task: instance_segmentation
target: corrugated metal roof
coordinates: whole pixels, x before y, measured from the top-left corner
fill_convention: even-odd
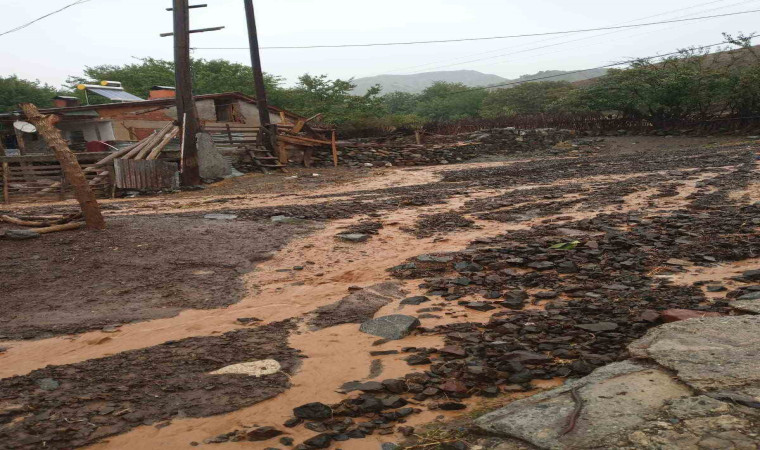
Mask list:
[[[107,98],[111,100],[126,101],[142,101],[143,99],[122,90],[112,89],[104,89],[92,87],[87,87],[87,90],[91,92],[102,96]]]
[[[62,115],[67,116],[73,116],[94,117],[99,117],[99,113],[97,111],[93,110],[81,110],[79,111],[66,111],[62,112]]]

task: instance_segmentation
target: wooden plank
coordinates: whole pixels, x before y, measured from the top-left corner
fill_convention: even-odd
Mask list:
[[[308,138],[299,136],[295,136],[279,135],[277,139],[281,139],[284,141],[295,145],[312,146],[330,146],[332,141],[327,141]]]
[[[302,131],[304,127],[306,124],[306,120],[300,119],[299,119],[295,125],[289,132],[293,134],[297,134]]]
[[[2,162],[3,176],[3,199],[6,204],[10,203],[9,189],[10,175],[9,166],[7,162]]]
[[[336,132],[334,129],[331,134],[331,140],[332,154],[334,167],[338,167],[338,153],[336,137]]]
[[[287,165],[288,163],[288,153],[286,145],[286,143],[280,140],[278,140],[278,144],[277,146],[279,163],[283,165]]]

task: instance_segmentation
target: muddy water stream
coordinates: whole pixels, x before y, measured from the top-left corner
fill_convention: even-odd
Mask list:
[[[47,365],[68,364],[189,337],[219,334],[242,327],[235,320],[242,317],[256,317],[265,323],[303,316],[317,308],[337,301],[347,295],[349,286],[365,287],[392,279],[386,269],[418,255],[461,250],[473,240],[531,227],[547,219],[572,216],[572,220],[592,217],[600,213],[650,208],[653,201],[661,208],[677,208],[695,191],[697,182],[709,176],[704,174],[683,184],[675,198],[649,200],[654,190],[641,191],[626,197],[624,203],[590,212],[571,209],[558,214],[513,224],[475,220],[477,226],[440,238],[419,239],[401,229],[413,225],[420,215],[458,210],[469,200],[495,196],[510,190],[483,190],[471,195],[450,198],[446,205],[400,209],[383,215],[384,228],[368,242],[359,245],[339,242],[333,238],[345,227],[365,217],[331,221],[305,238],[293,242],[243,278],[249,294],[237,304],[218,310],[187,310],[175,317],[124,325],[115,333],[94,332],[42,340],[7,343],[9,350],[0,357],[0,377],[24,374]],[[292,387],[275,398],[229,414],[197,419],[178,419],[163,427],[144,426],[92,446],[99,449],[188,448],[191,443],[238,429],[254,426],[280,426],[291,416],[293,407],[310,402],[336,403],[346,397],[336,390],[346,382],[376,380],[398,377],[415,370],[402,360],[403,355],[370,356],[369,349],[391,350],[403,347],[435,347],[443,344],[439,336],[415,336],[374,347],[375,337],[359,332],[357,324],[347,324],[316,331],[303,328],[288,341],[306,356],[300,369],[292,378]],[[356,188],[369,189],[426,183],[435,180],[440,169],[431,170],[393,171],[368,183],[362,181],[318,191],[322,193],[347,193]],[[451,307],[449,316],[422,319],[423,326],[430,327],[461,320],[487,321],[490,315]],[[345,449],[377,449],[378,442],[398,440],[395,435],[347,441],[339,446]],[[273,197],[234,201],[234,207],[295,204],[295,198]],[[411,417],[407,425],[429,423],[440,416],[449,417],[458,414],[424,409],[424,413]],[[414,312],[415,307],[407,306],[401,310],[396,301],[382,308],[377,315]],[[259,444],[247,442],[223,444],[225,448],[260,448],[276,446],[275,440]],[[287,431],[299,442],[315,434],[301,427]],[[369,379],[373,359],[382,361],[382,373]],[[413,281],[403,284],[409,295],[421,295]],[[184,210],[210,211],[208,205],[200,204]],[[698,274],[720,280],[726,273]],[[156,201],[155,208],[172,208],[165,203]],[[213,276],[213,272],[199,271],[196,276]],[[732,275],[742,268],[732,267],[725,269]],[[689,283],[696,280],[685,276],[679,282]],[[602,181],[591,177],[583,182]],[[304,270],[291,270],[300,265]]]

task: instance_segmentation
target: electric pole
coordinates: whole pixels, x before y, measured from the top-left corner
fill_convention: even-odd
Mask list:
[[[173,0],[173,24],[176,95],[177,116],[182,128],[181,180],[183,185],[188,186],[197,185],[201,183],[198,163],[196,137],[198,130],[198,121],[192,91],[192,84],[190,68],[189,9],[188,0]]]
[[[263,74],[261,63],[255,18],[253,0],[244,0],[245,9],[248,29],[251,60],[253,74],[256,94],[257,108],[259,112],[260,124],[260,132],[264,133],[263,140],[264,144],[268,149],[273,150],[272,140],[270,135],[271,131],[269,113]]]

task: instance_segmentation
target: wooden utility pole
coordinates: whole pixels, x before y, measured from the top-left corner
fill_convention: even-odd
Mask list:
[[[182,129],[182,145],[183,149],[181,175],[182,184],[186,186],[199,185],[201,182],[198,161],[196,136],[198,132],[198,121],[192,91],[192,84],[190,68],[189,9],[188,0],[173,0],[173,25],[176,96],[177,116],[180,120],[185,119],[180,125]]]
[[[33,124],[48,146],[53,149],[55,155],[60,164],[66,180],[74,189],[75,196],[81,207],[87,227],[93,229],[105,229],[105,222],[101,214],[99,206],[76,157],[62,137],[60,132],[54,125],[56,118],[52,115],[42,115],[34,104],[28,103],[23,103],[19,105],[29,122]]]
[[[272,140],[268,134],[271,133],[269,111],[260,56],[253,2],[252,0],[244,0],[248,30],[252,69],[254,78],[257,106],[259,112],[260,124],[260,131],[267,134],[263,140],[264,145],[270,150],[274,150],[274,146]]]

